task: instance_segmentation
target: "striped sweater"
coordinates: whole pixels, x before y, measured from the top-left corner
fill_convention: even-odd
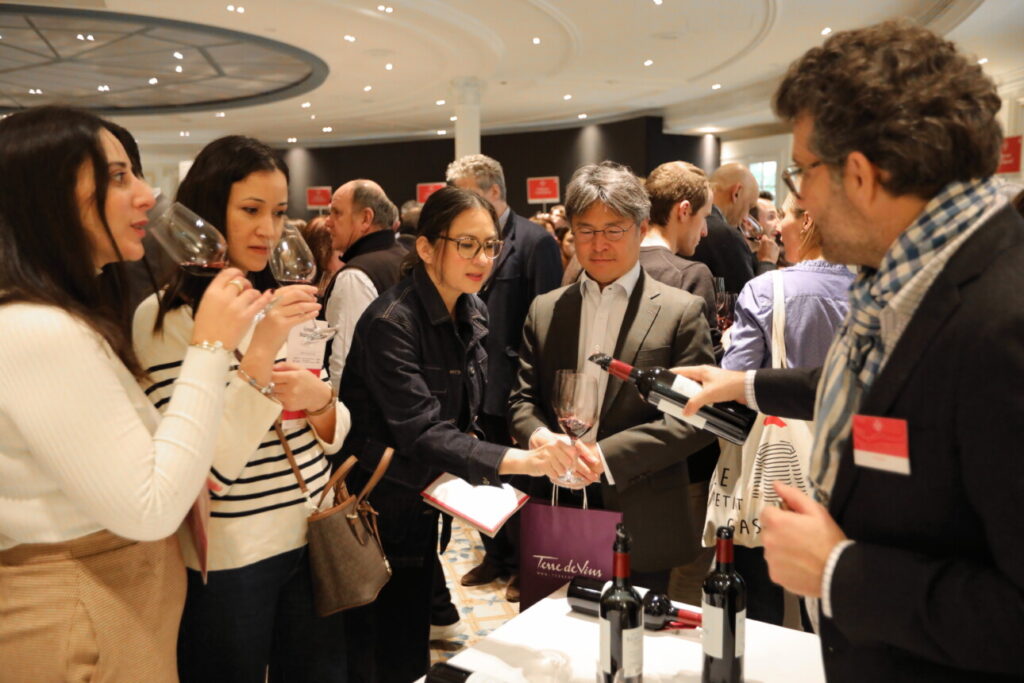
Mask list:
[[[225,378],[227,386],[211,474],[211,517],[209,529],[208,568],[212,571],[239,568],[299,547],[306,543],[306,519],[310,511],[272,425],[282,412],[280,403],[261,394],[238,375],[237,363],[232,363]],[[194,325],[189,307],[181,307],[167,313],[161,333],[152,332],[159,305],[155,295],[144,301],[135,312],[133,339],[140,360],[150,377],[141,385],[157,410],[164,410],[170,398]],[[337,405],[336,431],[330,441],[323,440],[308,423],[285,434],[312,495],[319,496],[330,475],[326,454],[338,451],[351,425],[348,411],[340,401]],[[190,533],[183,527],[178,533],[187,566],[199,568]],[[244,351],[248,343],[248,336],[239,347]],[[283,348],[279,360],[285,360]]]

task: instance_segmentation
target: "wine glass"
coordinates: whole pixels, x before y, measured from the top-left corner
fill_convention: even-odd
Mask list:
[[[557,370],[555,377],[555,388],[554,409],[559,425],[565,434],[569,436],[571,444],[575,449],[576,442],[591,429],[598,416],[597,394],[597,382],[595,377],[571,370]],[[558,483],[574,486],[584,482],[573,469],[557,479]]]
[[[312,284],[317,272],[317,267],[314,255],[299,231],[286,226],[280,238],[271,250],[269,262],[271,273],[280,284]],[[311,339],[329,339],[337,332],[335,327],[318,327],[315,321],[309,321],[308,325],[303,331],[303,335]],[[256,317],[260,321],[265,315],[264,311]]]
[[[150,231],[158,242],[181,268],[190,274],[199,276],[212,277],[227,265],[227,243],[220,231],[183,205],[161,194],[153,207],[148,213]]]
[[[725,279],[718,276],[715,280],[715,299],[717,323],[718,328],[721,332],[725,331],[733,324],[736,295],[725,290]]]

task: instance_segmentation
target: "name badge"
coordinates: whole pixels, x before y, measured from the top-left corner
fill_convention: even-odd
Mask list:
[[[858,466],[910,476],[908,429],[906,420],[857,414],[853,416],[852,426],[854,447],[854,461]]]

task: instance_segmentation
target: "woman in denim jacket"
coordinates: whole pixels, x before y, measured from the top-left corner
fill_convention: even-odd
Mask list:
[[[424,675],[429,663],[428,637],[434,571],[441,571],[437,561],[438,511],[424,503],[419,492],[445,471],[476,485],[500,485],[502,475],[523,474],[555,478],[573,467],[574,452],[563,444],[529,451],[481,441],[476,423],[486,375],[487,308],[475,295],[485,281],[502,246],[494,210],[486,200],[470,192],[450,187],[435,192],[423,207],[407,277],[373,302],[358,321],[340,387],[340,397],[351,409],[353,427],[343,447],[343,456],[356,455],[361,463],[348,485],[358,491],[376,466],[385,447],[392,446],[396,452],[386,476],[369,497],[377,510],[384,548],[395,573],[373,604],[349,613],[350,678],[367,681],[409,681]],[[597,479],[599,466],[582,453],[578,468],[588,483]]]

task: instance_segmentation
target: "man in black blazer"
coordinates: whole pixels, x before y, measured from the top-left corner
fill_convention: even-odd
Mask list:
[[[479,422],[490,442],[511,444],[507,423],[507,404],[518,366],[518,350],[527,309],[535,297],[559,286],[562,274],[560,246],[546,230],[511,211],[507,203],[505,178],[500,162],[481,154],[463,157],[451,163],[446,170],[446,179],[449,184],[475,192],[489,200],[498,216],[504,245],[479,295],[487,305],[489,331],[486,343],[488,370],[482,409]],[[483,563],[463,576],[462,585],[478,585],[490,582],[500,576],[512,576],[505,595],[513,602],[518,601],[518,518],[513,518],[494,539],[480,535],[487,552]]]
[[[751,207],[755,205],[758,194],[758,183],[747,167],[738,163],[727,163],[715,170],[710,178],[713,195],[713,208],[707,219],[707,234],[696,246],[692,258],[707,265],[714,277],[725,278],[725,291],[736,293],[740,292],[744,284],[756,275],[774,269],[780,251],[771,236],[762,236],[756,251],[752,251],[739,227],[749,215]]]
[[[818,226],[827,259],[861,266],[851,292],[851,311],[822,368],[814,370],[760,370],[751,375],[706,368],[682,371],[705,385],[688,410],[705,402],[744,397],[766,413],[815,420],[816,437],[809,478],[818,502],[790,487],[777,487],[789,510],[766,509],[763,518],[765,554],[772,579],[809,599],[810,615],[817,618],[829,681],[999,681],[1024,679],[1024,517],[1019,512],[1024,493],[1024,391],[1024,221],[1000,195],[992,176],[998,164],[1001,139],[996,88],[975,61],[957,52],[954,45],[920,27],[888,23],[835,35],[794,62],[774,97],[775,112],[794,125],[793,165],[783,176]]]
[[[635,366],[671,366],[686,358],[713,362],[710,336],[701,298],[651,279],[639,265],[640,244],[647,229],[650,202],[640,181],[626,168],[607,162],[578,169],[566,191],[566,208],[576,239],[577,254],[585,270],[579,281],[536,298],[525,323],[517,384],[510,401],[510,425],[517,443],[538,446],[549,440],[569,440],[560,430],[553,410],[555,373],[563,368],[593,374],[603,395],[597,425],[582,440],[595,443],[606,466],[606,481],[587,487],[591,506],[621,511],[625,523],[633,537],[632,562],[635,583],[665,592],[670,568],[692,562],[701,546],[691,514],[687,458],[714,441],[710,434],[664,414],[642,399],[634,387],[608,375],[586,360],[593,352],[606,353]]]

